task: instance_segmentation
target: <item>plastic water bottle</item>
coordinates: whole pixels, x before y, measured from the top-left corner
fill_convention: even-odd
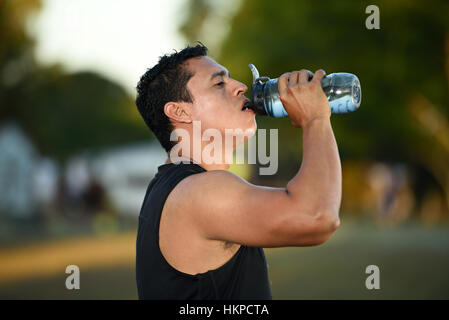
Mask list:
[[[361,88],[359,79],[354,74],[346,73],[332,73],[324,77],[321,82],[323,90],[330,104],[331,113],[336,114],[353,112],[359,108],[361,101]],[[271,79],[267,77],[260,77],[257,68],[252,64],[248,64],[253,74],[253,82],[251,90],[251,98],[248,107],[254,110],[256,114],[265,115],[277,118],[287,116],[288,115],[281,102],[278,90],[278,79]]]

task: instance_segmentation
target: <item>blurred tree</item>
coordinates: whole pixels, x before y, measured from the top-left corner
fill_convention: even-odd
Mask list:
[[[184,19],[181,23],[179,28],[181,33],[191,42],[195,42],[199,40],[206,43],[212,55],[218,56],[219,55],[222,43],[229,31],[230,21],[238,10],[242,1],[240,0],[190,0],[185,3],[185,14]]]
[[[63,160],[76,152],[91,148],[113,145],[151,138],[151,134],[143,122],[136,115],[137,111],[132,97],[128,95],[122,87],[96,74],[86,72],[67,75],[60,66],[42,67],[34,60],[34,42],[26,32],[27,19],[41,7],[41,0],[7,0],[0,3],[0,123],[12,119],[18,122],[32,139],[42,153]]]
[[[205,0],[190,0],[187,4],[187,9],[186,20],[181,24],[180,29],[181,33],[187,38],[192,41],[198,40],[198,38],[202,31],[201,30],[206,20],[207,16],[211,15],[213,8],[211,5],[211,1]]]
[[[262,75],[276,77],[284,72],[304,68],[314,71],[321,67],[329,73],[345,71],[357,74],[362,84],[362,104],[359,110],[351,114],[333,116],[332,121],[342,158],[365,161],[406,162],[416,173],[417,184],[427,184],[419,177],[430,177],[418,171],[427,171],[443,193],[449,207],[449,150],[445,136],[449,115],[449,18],[449,2],[444,0],[420,1],[291,1],[287,0],[271,1],[243,0],[231,22],[230,31],[222,44],[218,61],[229,68],[234,77],[250,85],[251,78],[247,63],[254,63]],[[280,175],[288,179],[297,169],[297,161],[292,161],[292,157],[299,158],[300,136],[287,119],[270,119],[258,116],[259,127],[279,127],[280,149]],[[190,10],[191,16],[184,24],[200,24],[190,28],[183,27],[189,40],[197,40],[211,26],[200,23],[215,13],[212,7],[203,6],[201,11]],[[380,30],[369,30],[364,26],[367,15],[364,8],[374,3],[380,8]],[[199,3],[192,0],[192,9]]]
[[[0,89],[0,98],[2,102],[1,107],[4,108],[3,100],[7,89],[15,85],[25,76],[27,72],[31,72],[35,66],[35,62],[33,58],[32,51],[34,43],[32,39],[27,36],[25,28],[27,19],[34,12],[41,8],[41,0],[5,0],[0,2]]]
[[[63,160],[78,151],[120,144],[149,137],[149,130],[136,117],[132,117],[132,113],[136,108],[133,100],[120,86],[93,73],[86,72],[73,74],[65,74],[51,69],[39,71],[24,79],[19,86],[10,91],[10,97],[13,97],[14,101],[9,101],[8,106],[13,106],[15,110],[9,110],[8,115],[19,121],[26,129],[38,146],[40,151]]]

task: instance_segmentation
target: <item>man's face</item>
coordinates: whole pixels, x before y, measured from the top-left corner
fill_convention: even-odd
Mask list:
[[[187,87],[193,99],[192,110],[192,120],[201,121],[201,127],[202,131],[211,128],[217,129],[224,135],[226,129],[240,129],[244,131],[249,130],[254,134],[256,130],[255,112],[248,109],[242,112],[242,108],[247,99],[244,95],[248,88],[242,83],[230,78],[228,70],[207,56],[192,58],[186,61],[187,68],[195,74],[187,82]]]

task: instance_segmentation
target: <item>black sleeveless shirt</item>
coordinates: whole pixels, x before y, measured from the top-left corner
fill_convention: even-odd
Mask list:
[[[216,299],[272,299],[268,277],[266,259],[262,248],[249,247],[242,245],[232,258],[219,268],[202,273],[192,275],[181,272],[170,265],[162,255],[159,245],[159,227],[162,210],[165,202],[169,194],[180,181],[188,176],[207,171],[195,163],[181,164],[166,164],[159,166],[157,174],[149,184],[139,216],[139,223],[136,247],[136,276],[139,299],[205,299],[209,300]],[[184,250],[190,250],[187,242]]]

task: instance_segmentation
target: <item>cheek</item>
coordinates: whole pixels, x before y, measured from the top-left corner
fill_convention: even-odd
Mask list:
[[[193,120],[201,120],[202,127],[207,128],[214,128],[221,129],[219,128],[229,127],[236,119],[236,113],[230,108],[229,104],[220,102],[217,97],[209,98],[204,96],[201,100],[199,100],[194,103],[193,114]]]
[[[208,117],[204,117],[202,120],[202,129],[204,130],[212,128],[218,130],[223,134],[225,133],[225,129],[229,129],[234,127],[236,121],[232,119],[231,115],[230,115],[223,111],[219,111],[213,114],[209,114]]]

